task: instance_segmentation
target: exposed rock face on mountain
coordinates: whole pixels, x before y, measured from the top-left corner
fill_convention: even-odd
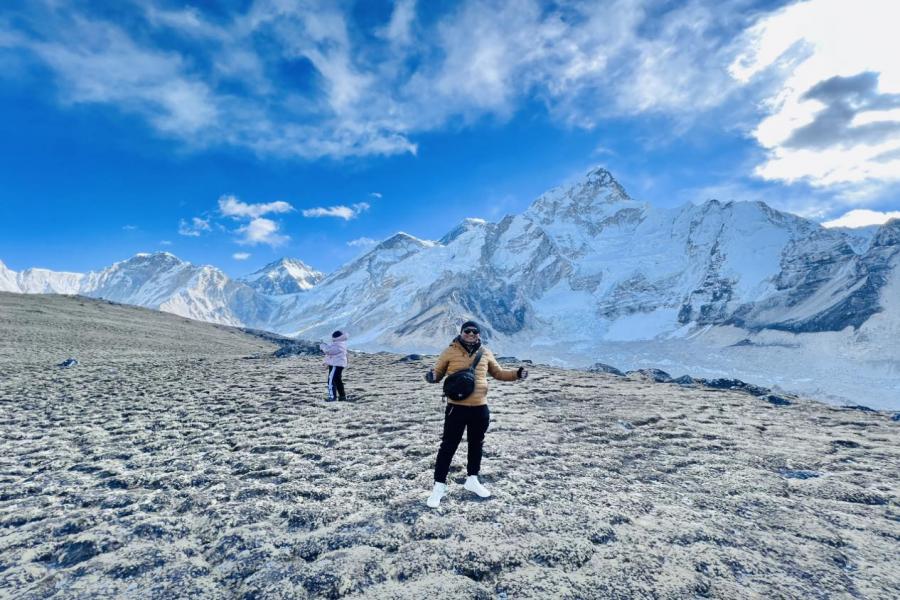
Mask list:
[[[277,345],[236,330],[154,311],[80,298],[0,294],[0,405],[6,409],[0,422],[0,598],[199,598],[508,599],[900,598],[897,541],[900,537],[900,425],[885,414],[837,409],[801,398],[784,405],[734,389],[655,383],[658,373],[619,376],[531,365],[527,381],[492,385],[489,397],[492,417],[479,478],[494,494],[483,500],[465,489],[465,444],[457,451],[448,477],[449,493],[436,510],[426,507],[441,430],[440,388],[421,379],[435,357],[402,362],[397,354],[352,353],[345,383],[354,402],[324,403],[321,356],[272,357]],[[54,365],[71,355],[80,363],[69,370]]]
[[[265,295],[281,295],[298,293],[309,290],[324,278],[324,274],[310,267],[298,259],[283,258],[265,266],[252,274],[242,278],[239,280]]]

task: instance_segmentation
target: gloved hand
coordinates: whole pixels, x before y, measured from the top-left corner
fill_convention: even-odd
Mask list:
[[[429,383],[435,383],[435,376],[434,371],[435,370],[431,369],[425,374],[425,380]]]
[[[517,375],[519,380],[523,380],[527,378],[528,376],[528,370],[523,367],[519,367],[517,371]]]

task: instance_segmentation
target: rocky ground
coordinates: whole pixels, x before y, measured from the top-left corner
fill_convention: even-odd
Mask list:
[[[29,598],[697,598],[900,598],[900,423],[881,413],[845,410],[802,399],[784,407],[741,392],[689,387],[535,365],[526,383],[494,383],[490,396],[493,422],[487,437],[482,479],[495,495],[482,501],[464,490],[464,452],[458,452],[451,474],[451,493],[436,511],[425,507],[442,418],[439,389],[421,381],[430,359],[404,360],[393,354],[353,355],[345,377],[353,403],[325,403],[320,356],[272,357],[277,345],[242,332],[142,309],[77,298],[0,294],[0,597]],[[79,363],[66,369],[55,366],[71,356]]]

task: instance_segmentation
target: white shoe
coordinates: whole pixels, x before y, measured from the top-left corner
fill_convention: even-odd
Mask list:
[[[439,482],[435,482],[433,490],[426,503],[429,508],[437,508],[441,500],[447,493],[447,485]]]
[[[483,499],[491,496],[491,492],[479,482],[477,475],[469,475],[464,485],[465,489],[473,492]]]

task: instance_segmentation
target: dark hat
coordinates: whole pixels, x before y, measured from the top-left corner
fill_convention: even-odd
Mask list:
[[[337,338],[344,334],[339,330],[337,330],[333,332],[331,337],[333,338]]]
[[[479,332],[481,331],[481,327],[480,326],[477,322],[470,320],[463,323],[460,328],[460,332],[461,332],[468,327],[473,327],[479,330]]]

